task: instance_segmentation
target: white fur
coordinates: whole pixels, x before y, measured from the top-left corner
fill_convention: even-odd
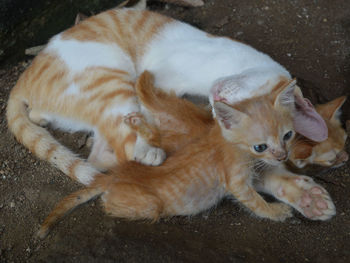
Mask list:
[[[80,87],[75,84],[76,83],[71,83],[69,87],[67,87],[69,88],[65,90],[63,95],[79,95],[80,93]]]
[[[245,71],[253,70],[257,72],[269,70],[277,75],[281,75],[290,78],[290,74],[286,70],[286,69],[266,55],[245,44],[222,37],[212,37],[204,32],[184,23],[176,21],[165,25],[163,30],[158,34],[150,44],[137,69],[138,75],[145,70],[149,70],[155,75],[156,85],[167,91],[174,90],[179,96],[185,93],[208,96],[213,83],[220,78],[240,74]],[[252,79],[250,85],[257,89],[269,79],[269,76],[265,76],[261,73],[256,79]],[[244,97],[249,96],[255,88],[245,91]]]
[[[61,129],[61,130],[69,132],[86,131],[92,131],[94,130],[93,126],[90,125],[79,120],[63,117],[56,114],[47,113],[43,113],[42,115],[45,120],[49,122],[55,128]]]
[[[103,113],[105,117],[112,116],[125,116],[133,112],[139,112],[140,110],[140,108],[138,104],[134,102],[130,103],[116,104],[114,106],[108,109]]]
[[[115,44],[107,44],[89,41],[67,40],[63,40],[60,33],[52,39],[45,51],[56,53],[69,69],[69,71],[73,74],[79,73],[90,67],[104,67],[121,69],[135,75],[135,69],[131,59],[120,47]]]
[[[95,175],[98,174],[98,171],[91,165],[87,162],[85,162],[83,163],[78,165],[75,169],[75,174],[81,184],[88,185],[93,181]]]

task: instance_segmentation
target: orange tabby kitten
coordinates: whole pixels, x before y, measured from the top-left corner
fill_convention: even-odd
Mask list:
[[[322,142],[315,142],[308,139],[301,135],[297,134],[293,139],[288,160],[283,167],[286,169],[301,174],[308,172],[312,174],[324,168],[335,168],[343,165],[348,159],[348,155],[344,150],[345,144],[347,137],[347,133],[342,127],[340,120],[340,109],[347,97],[343,96],[324,104],[316,105],[316,110],[325,120],[328,128],[329,134],[328,138]],[[179,128],[184,129],[190,127],[191,123],[179,123],[173,123],[173,128],[167,123],[168,130],[162,133],[162,137],[176,138],[167,143],[170,147],[164,149],[168,152],[172,149],[182,148],[183,144],[181,138],[182,136],[186,142],[190,134],[196,134],[195,129],[185,134],[178,132]],[[99,158],[94,161],[99,164],[105,170],[117,164],[111,149],[106,145],[101,144]],[[207,114],[208,122],[212,118],[208,111],[194,108],[190,111],[197,111],[201,116]],[[182,108],[179,107],[179,115],[177,119],[186,115],[186,107]],[[161,114],[161,107],[159,107],[157,112],[152,113],[156,115]],[[159,93],[155,98],[162,98],[163,94]],[[155,130],[152,130],[153,134],[152,136],[157,134]],[[152,145],[159,147],[159,145],[153,142]],[[140,97],[145,94],[139,94]],[[204,109],[205,106],[200,106]],[[168,96],[166,99],[169,100]]]
[[[88,188],[76,192],[62,200],[44,222],[38,234],[41,238],[47,234],[52,224],[69,210],[98,196],[102,196],[101,200],[107,213],[116,217],[132,219],[149,219],[154,221],[161,217],[180,215],[193,215],[211,207],[226,196],[232,195],[257,216],[278,221],[282,221],[291,216],[290,206],[280,203],[267,203],[253,188],[252,182],[254,171],[252,166],[255,160],[262,160],[275,165],[287,159],[287,150],[293,137],[290,109],[294,105],[292,101],[294,90],[287,81],[268,94],[254,99],[248,99],[233,107],[221,102],[214,102],[215,119],[189,102],[153,89],[151,75],[146,72],[140,77],[136,87],[139,98],[144,106],[151,112],[157,123],[156,127],[149,125],[139,113],[129,115],[124,121],[140,135],[159,144],[172,153],[160,167],[144,166],[134,162],[124,162],[107,174],[98,174]],[[307,184],[308,192],[303,189],[296,191],[299,199],[294,201],[293,206],[296,202],[313,203],[317,211],[311,211],[311,218],[323,220],[330,218],[335,212],[334,206],[325,190],[312,184]],[[179,124],[179,145],[173,143],[177,140],[177,135],[168,134],[168,125],[172,128],[174,124]],[[301,199],[305,192],[309,194],[314,193],[317,197],[310,201]],[[278,186],[277,193],[283,193],[287,190]],[[265,187],[271,192],[275,191],[274,187]],[[270,116],[268,121],[264,116]]]
[[[295,144],[292,149],[289,159],[294,166],[298,168],[304,168],[305,166],[313,164],[325,167],[338,167],[344,164],[348,159],[348,155],[344,150],[345,143],[347,138],[347,133],[342,127],[339,117],[340,113],[340,109],[347,97],[343,96],[324,104],[316,105],[316,109],[326,122],[328,129],[328,139],[319,143],[311,141],[300,135],[295,137]]]

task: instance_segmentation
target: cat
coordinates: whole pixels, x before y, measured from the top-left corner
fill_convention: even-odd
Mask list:
[[[107,174],[98,174],[90,186],[74,193],[63,199],[44,221],[38,233],[39,238],[44,238],[53,224],[65,214],[81,204],[100,196],[105,210],[109,215],[130,219],[148,219],[154,221],[161,217],[196,214],[215,205],[225,196],[233,196],[258,217],[281,221],[292,216],[290,207],[282,203],[267,203],[254,189],[252,183],[254,170],[250,165],[256,160],[272,163],[279,163],[286,159],[288,146],[291,142],[293,137],[291,112],[290,107],[294,107],[293,99],[295,86],[287,81],[277,87],[269,94],[246,100],[233,106],[214,100],[215,121],[209,115],[189,102],[158,90],[153,90],[152,75],[146,72],[140,76],[136,86],[136,91],[142,104],[153,114],[158,124],[153,128],[140,113],[132,113],[125,117],[125,122],[142,137],[147,138],[172,152],[162,165],[157,167],[145,166],[135,162],[125,162],[117,166]],[[311,178],[285,175],[279,176],[285,181],[283,186],[274,184],[273,173],[259,187],[271,193],[275,192],[280,199],[285,199],[303,211],[305,215],[312,219],[325,220],[331,218],[335,213],[335,208],[326,190],[314,183]],[[181,124],[178,133],[181,146],[174,146],[177,136],[169,136],[168,129],[174,132],[173,125]],[[265,116],[272,116],[271,120],[266,120]],[[288,192],[290,200],[285,198]]]
[[[295,144],[292,149],[289,161],[291,164],[300,169],[305,168],[309,165],[316,165],[324,167],[330,167],[335,168],[344,164],[348,159],[348,155],[344,150],[345,144],[347,137],[347,133],[342,127],[340,120],[340,109],[347,97],[343,96],[324,104],[316,105],[316,110],[324,119],[327,125],[329,137],[324,141],[319,143],[311,141],[300,135],[295,137]]]
[[[288,160],[284,164],[284,169],[301,174],[309,174],[313,175],[329,168],[336,168],[344,165],[348,159],[348,155],[344,150],[347,137],[347,133],[342,127],[340,120],[340,109],[346,99],[345,95],[326,103],[316,105],[316,110],[323,118],[326,122],[329,133],[328,138],[322,142],[318,142],[312,141],[298,134],[293,139]],[[99,159],[94,161],[104,170],[107,170],[111,167],[115,166],[117,162],[111,149],[105,144],[100,148],[100,152],[98,153]],[[163,132],[163,137],[166,136],[170,138],[176,137],[172,146],[169,141],[166,145],[170,145],[172,150],[177,148],[175,146],[182,147],[180,136],[188,137],[191,132],[181,135],[177,130],[184,125],[177,123],[171,127],[167,124],[168,129],[167,133]],[[203,115],[206,110],[208,121],[211,117],[205,100],[197,100],[191,97],[189,100],[203,108],[198,114]],[[160,143],[153,143],[151,144],[159,147]],[[185,115],[186,113],[180,109],[180,112]],[[164,151],[168,152],[170,151],[167,147]],[[152,134],[157,134],[154,129]],[[189,123],[185,123],[187,128]],[[195,111],[194,107],[191,111]],[[159,112],[162,110],[159,108]]]
[[[97,171],[99,154],[106,144],[111,146],[119,164],[129,160],[136,160],[147,165],[158,165],[165,160],[165,152],[160,148],[150,146],[146,141],[138,136],[121,120],[131,112],[141,112],[147,117],[147,113],[135,96],[134,83],[138,75],[145,70],[151,71],[155,76],[156,85],[167,92],[174,91],[178,97],[186,93],[209,97],[210,89],[219,89],[217,96],[227,102],[238,101],[268,93],[276,86],[292,79],[287,70],[268,56],[244,44],[225,37],[218,37],[208,34],[182,22],[152,12],[129,9],[116,9],[107,11],[87,19],[52,38],[46,47],[34,60],[27,70],[22,74],[10,95],[7,108],[7,118],[9,128],[18,140],[37,156],[54,164],[64,173],[83,184],[88,185]],[[299,91],[295,93],[296,110],[294,114],[294,125],[297,132],[315,141],[324,141],[327,137],[327,128],[325,123]],[[60,144],[43,128],[38,127],[49,122],[55,127],[69,131],[85,130],[93,132],[95,140],[88,162],[78,157]]]

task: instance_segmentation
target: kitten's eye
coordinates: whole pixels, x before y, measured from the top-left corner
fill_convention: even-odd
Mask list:
[[[283,140],[286,141],[290,139],[292,137],[293,133],[292,131],[289,131],[284,135]]]
[[[266,144],[262,144],[258,145],[254,145],[254,149],[255,151],[260,153],[265,151],[268,147]]]

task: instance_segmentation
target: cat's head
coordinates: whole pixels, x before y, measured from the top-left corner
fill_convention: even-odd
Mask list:
[[[343,129],[339,119],[340,113],[340,109],[347,97],[343,96],[326,103],[316,106],[317,112],[322,116],[326,123],[328,128],[328,138],[322,142],[313,142],[301,136],[297,136],[294,140],[293,144],[294,144],[290,157],[290,161],[298,168],[303,168],[308,165],[319,165],[325,167],[338,167],[345,163],[348,159],[348,155],[344,150],[345,143],[347,138],[347,132]]]
[[[264,68],[248,69],[239,74],[224,77],[219,79],[214,82],[209,99],[212,106],[214,101],[221,101],[230,105],[234,105],[250,98],[259,97],[272,92],[277,87],[285,83],[290,81],[290,75],[279,67],[268,67]],[[320,142],[326,140],[328,136],[327,126],[323,118],[317,112],[314,107],[308,99],[304,98],[300,88],[296,86],[293,100],[295,105],[293,113],[294,130],[307,138],[316,142]],[[213,114],[215,117],[215,112]]]
[[[220,101],[213,101],[213,109],[225,140],[236,145],[252,156],[271,165],[278,165],[287,159],[289,154],[289,149],[295,133],[293,127],[293,112],[295,111],[294,94],[297,88],[294,81],[286,80],[276,85],[269,94],[264,95],[249,99],[244,100],[232,106]]]

